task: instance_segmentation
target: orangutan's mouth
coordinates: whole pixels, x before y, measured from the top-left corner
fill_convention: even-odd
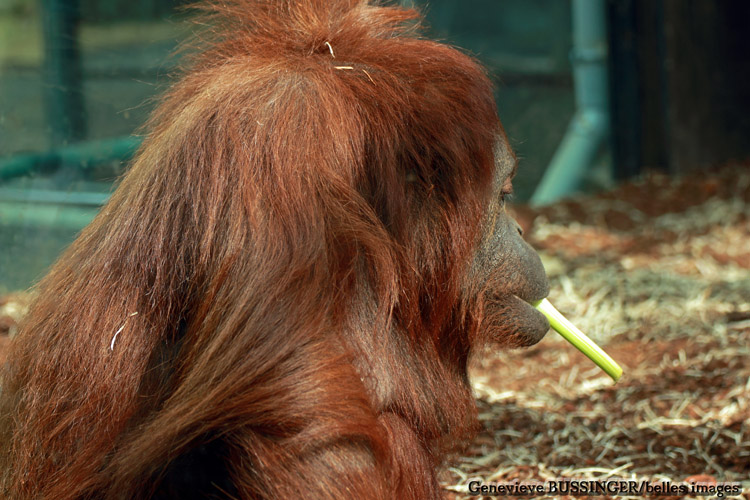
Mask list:
[[[542,339],[550,329],[550,325],[548,319],[531,304],[545,297],[534,300],[526,300],[514,294],[511,299],[515,302],[515,306],[519,311],[519,317],[526,319],[519,329],[524,338],[523,346],[529,346],[534,345]]]

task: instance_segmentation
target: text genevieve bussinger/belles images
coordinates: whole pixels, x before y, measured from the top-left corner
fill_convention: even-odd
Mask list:
[[[547,495],[570,495],[589,496],[614,495],[626,497],[631,496],[670,496],[679,495],[708,496],[720,498],[742,494],[742,484],[738,482],[708,483],[694,482],[683,482],[675,483],[668,481],[653,482],[642,480],[613,480],[565,479],[546,481],[540,481],[484,482],[478,478],[468,481],[468,491],[469,495],[531,497]]]

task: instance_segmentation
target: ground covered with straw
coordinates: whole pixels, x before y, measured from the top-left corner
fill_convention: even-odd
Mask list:
[[[523,351],[486,352],[476,357],[471,370],[483,431],[441,476],[448,499],[472,498],[467,487],[475,479],[486,485],[543,484],[548,481],[597,479],[692,485],[741,484],[740,498],[750,499],[750,208],[750,165],[733,165],[716,172],[676,180],[654,174],[607,193],[572,200],[535,210],[518,206],[516,214],[532,244],[540,251],[552,283],[551,302],[606,350],[625,370],[617,385],[585,357],[551,331],[539,345]],[[19,293],[0,298],[0,363],[9,335],[24,312],[29,296]],[[546,494],[537,496],[575,498],[583,495]],[[699,497],[691,493],[672,498]]]
[[[488,485],[548,485],[547,481],[599,479],[603,481],[630,480],[638,483],[715,487],[734,482],[729,496],[750,499],[750,200],[750,165],[734,165],[716,172],[676,180],[654,174],[605,194],[579,198],[536,210],[518,206],[517,215],[529,239],[540,252],[552,282],[551,302],[623,366],[624,375],[616,385],[596,366],[552,331],[539,345],[523,351],[485,352],[475,360],[471,372],[483,427],[481,434],[442,476],[449,499],[471,498],[467,487],[472,480]],[[673,498],[692,498],[710,490],[688,489],[686,494],[669,490]],[[542,496],[572,498],[585,495],[550,495],[548,487]]]

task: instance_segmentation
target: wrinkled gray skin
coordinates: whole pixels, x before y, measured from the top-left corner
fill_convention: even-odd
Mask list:
[[[500,136],[496,148],[496,173],[490,207],[482,228],[483,237],[475,257],[470,278],[472,288],[479,286],[479,298],[483,303],[479,336],[494,343],[510,347],[522,347],[536,344],[549,330],[548,320],[529,303],[545,298],[549,291],[549,285],[540,257],[524,239],[520,226],[506,211],[504,198],[512,191],[511,182],[517,168],[517,161],[505,137]]]

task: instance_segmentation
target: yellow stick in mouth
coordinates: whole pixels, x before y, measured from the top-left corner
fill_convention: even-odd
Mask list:
[[[548,318],[551,327],[591,360],[611,377],[616,383],[622,374],[622,369],[611,357],[567,319],[546,299],[531,304],[538,310]]]

